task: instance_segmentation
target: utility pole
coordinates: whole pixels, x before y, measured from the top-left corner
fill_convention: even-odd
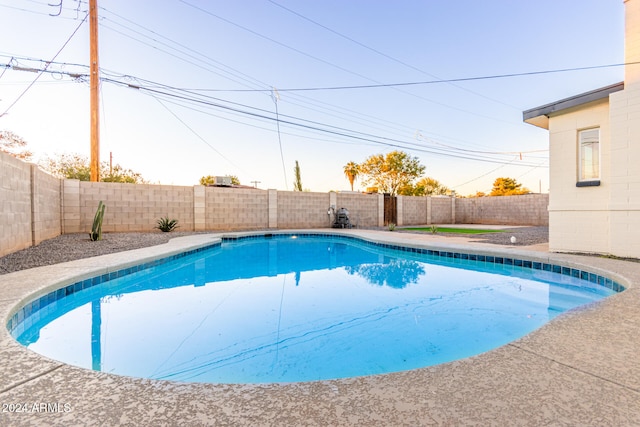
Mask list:
[[[98,13],[97,0],[89,0],[90,45],[90,91],[91,129],[90,133],[91,143],[90,170],[90,181],[95,182],[100,180],[100,146],[99,141],[100,137],[99,132],[99,76],[98,53]]]

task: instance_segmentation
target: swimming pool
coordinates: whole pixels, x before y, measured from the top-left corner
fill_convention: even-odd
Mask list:
[[[622,289],[613,281],[591,273],[550,264],[500,257],[414,249],[366,243],[355,238],[283,234],[226,241],[211,248],[79,282],[35,300],[16,313],[8,324],[13,336],[34,351],[74,365],[123,375],[184,381],[243,383],[308,381],[398,371],[436,364],[484,352],[513,340],[537,328],[564,310],[594,301]]]

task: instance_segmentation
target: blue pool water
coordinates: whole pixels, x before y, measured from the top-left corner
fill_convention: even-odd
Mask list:
[[[36,300],[18,312],[8,324],[14,338],[37,353],[77,366],[129,376],[171,380],[220,383],[296,382],[367,375],[414,369],[475,355],[517,339],[565,311],[601,299],[622,289],[614,282],[587,272],[527,261],[441,252],[426,254],[373,245],[354,239],[326,236],[275,235],[268,237],[229,241],[203,251],[72,285]]]

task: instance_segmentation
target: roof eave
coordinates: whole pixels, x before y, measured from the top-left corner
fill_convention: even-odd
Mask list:
[[[524,111],[523,114],[523,119],[525,122],[541,128],[548,129],[549,120],[549,116],[554,113],[573,108],[609,97],[610,94],[624,89],[624,82],[620,82],[615,84],[580,94],[538,107]]]

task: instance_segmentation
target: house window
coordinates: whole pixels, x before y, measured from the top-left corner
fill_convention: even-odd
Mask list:
[[[600,177],[600,135],[599,128],[595,128],[579,131],[578,138],[579,150],[579,175],[578,184],[583,183],[583,185],[598,185]]]

